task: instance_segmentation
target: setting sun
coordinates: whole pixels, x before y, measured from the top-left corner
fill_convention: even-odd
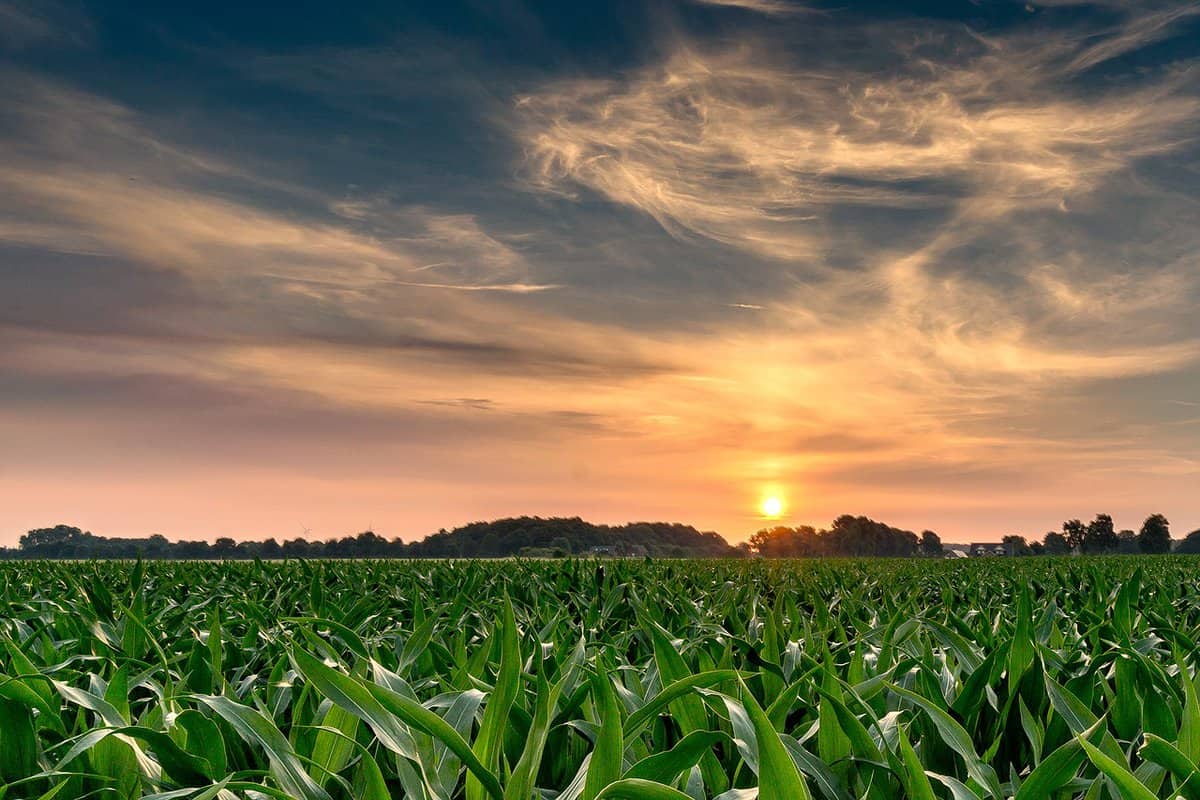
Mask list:
[[[784,510],[784,504],[782,498],[772,495],[764,498],[760,505],[760,509],[764,517],[773,518],[777,518],[781,516]]]

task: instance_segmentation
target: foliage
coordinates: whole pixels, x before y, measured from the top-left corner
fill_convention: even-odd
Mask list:
[[[844,515],[837,518],[829,529],[817,530],[807,525],[796,528],[778,527],[760,531],[750,538],[750,545],[760,555],[772,557],[797,557],[830,556],[852,557],[871,556],[895,557],[916,555],[921,544],[916,534],[910,531],[895,528],[867,517]]]
[[[1170,551],[1171,544],[1169,522],[1163,514],[1153,514],[1145,520],[1137,536],[1137,540],[1140,551],[1144,553],[1165,553]]]
[[[1012,555],[1019,556],[1025,556],[1034,554],[1025,537],[1015,534],[1007,535],[1002,538],[1003,543],[1010,546]]]
[[[44,558],[246,559],[309,558],[381,558],[504,557],[517,555],[550,556],[596,553],[630,556],[713,557],[739,554],[720,535],[677,523],[632,523],[621,526],[594,525],[577,518],[555,518],[521,517],[474,523],[449,531],[442,531],[408,544],[397,538],[390,541],[370,531],[327,541],[314,541],[298,538],[280,543],[272,538],[262,541],[238,541],[224,536],[211,544],[205,541],[169,542],[162,534],[141,538],[103,537],[66,525],[32,530],[20,538],[18,551],[3,551],[2,556]]]
[[[239,798],[487,800],[659,798],[882,800],[889,798],[1193,798],[1199,796],[1200,710],[1196,682],[1200,620],[1200,561],[1188,556],[1126,558],[824,561],[541,561],[29,562],[0,564],[0,791],[5,798]]]
[[[751,551],[765,557],[823,557],[907,556],[912,555],[937,556],[945,553],[941,538],[932,530],[923,531],[919,540],[913,533],[866,518],[846,515],[837,519],[829,529],[818,530],[808,526],[793,528],[779,526],[758,531],[748,542]],[[1092,522],[1086,524],[1077,519],[1063,522],[1062,533],[1051,531],[1045,534],[1043,542],[1031,542],[1019,534],[1009,534],[1001,538],[1010,556],[1065,555],[1073,552],[1092,554],[1150,554],[1171,552],[1171,542],[1168,521],[1160,514],[1151,515],[1143,525],[1141,535],[1128,530],[1115,531],[1112,516],[1099,513]],[[1195,548],[1185,552],[1200,552],[1199,540]]]
[[[1084,553],[1110,553],[1116,551],[1119,545],[1119,540],[1112,517],[1107,514],[1098,514],[1094,520],[1088,524],[1084,538],[1081,544]]]
[[[1067,555],[1071,550],[1071,546],[1066,537],[1062,534],[1054,531],[1050,531],[1045,534],[1043,541],[1044,550],[1046,555]]]
[[[1190,533],[1180,542],[1175,551],[1184,554],[1200,554],[1200,529]]]

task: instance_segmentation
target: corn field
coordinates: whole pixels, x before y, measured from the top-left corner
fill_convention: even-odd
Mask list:
[[[1127,558],[936,561],[747,562],[743,561],[81,562],[0,563],[0,781],[2,798],[237,798],[473,800],[720,800],[1059,798],[1200,798],[1200,711],[1196,683],[1200,621],[1200,558]]]

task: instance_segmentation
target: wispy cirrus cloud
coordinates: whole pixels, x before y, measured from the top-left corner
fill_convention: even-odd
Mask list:
[[[713,241],[745,255],[748,270],[789,275],[793,286],[765,280],[752,326],[731,321],[707,353],[705,390],[723,398],[695,406],[753,408],[738,436],[756,442],[735,469],[792,474],[791,483],[821,473],[820,458],[773,445],[802,420],[861,440],[881,425],[891,431],[898,465],[937,459],[964,467],[978,460],[1045,476],[1047,454],[1034,443],[1055,441],[1062,409],[1044,414],[1022,437],[995,433],[1028,407],[1068,390],[1194,369],[1200,357],[1200,336],[1185,320],[1200,291],[1194,253],[1200,238],[1182,222],[1198,201],[1137,178],[1139,164],[1190,153],[1200,120],[1195,63],[1175,63],[1131,83],[1074,83],[1084,72],[1170,35],[1195,9],[1178,6],[1151,12],[1130,11],[1120,25],[986,36],[928,23],[919,31],[864,29],[862,38],[899,56],[881,69],[847,63],[813,72],[770,46],[682,44],[667,58],[618,78],[553,81],[516,102],[513,129],[525,149],[524,174],[532,190],[570,199],[592,196],[644,213],[683,241]],[[866,221],[899,214],[919,225],[893,240],[891,223],[873,236]],[[1126,239],[1114,242],[1102,233],[1106,225],[1124,228]],[[884,448],[867,457],[887,460]]]
[[[675,235],[695,234],[773,258],[799,260],[820,254],[824,242],[820,215],[839,205],[902,207],[954,206],[986,217],[1038,205],[1058,207],[1097,188],[1102,180],[1140,158],[1178,145],[1200,112],[1200,99],[1183,91],[1196,76],[1190,68],[1148,87],[1078,98],[1051,88],[1041,73],[1051,62],[1041,50],[997,42],[980,45],[978,54],[962,63],[921,60],[911,74],[898,76],[863,73],[812,74],[771,64],[748,47],[712,54],[685,47],[664,63],[619,81],[583,80],[554,85],[518,100],[519,135],[526,145],[529,181],[536,188],[555,191],[586,189],[649,214]]]
[[[811,12],[810,8],[800,3],[789,0],[692,0],[703,5],[740,9],[772,16],[783,16]]]
[[[175,145],[157,135],[131,110],[111,101],[19,73],[10,73],[7,115],[19,133],[0,142],[5,159],[0,174],[7,219],[0,226],[0,241],[63,251],[127,257],[208,280],[264,278],[359,292],[387,283],[456,290],[527,293],[555,287],[531,280],[532,268],[517,249],[486,232],[473,214],[441,213],[424,206],[396,206],[381,198],[328,200],[304,187],[266,179],[230,162]],[[246,194],[265,190],[272,202],[246,201]],[[211,187],[223,182],[225,191]]]
[[[82,488],[73,499],[87,508],[137,507],[147,515],[215,496],[263,531],[278,507],[316,508],[326,521],[373,508],[407,535],[474,518],[524,512],[686,518],[739,537],[753,529],[754,494],[767,482],[790,488],[806,522],[849,510],[959,531],[1049,519],[1099,493],[1126,508],[1182,509],[1197,474],[1193,397],[1200,353],[1196,159],[1200,117],[1194,53],[1176,45],[1195,22],[1194,5],[1107,3],[1103,11],[1036,7],[992,28],[918,18],[895,8],[885,22],[835,8],[814,14],[783,0],[713,0],[751,13],[683,13],[668,27],[654,7],[626,42],[578,43],[588,52],[523,60],[510,39],[440,48],[375,33],[360,45],[263,42],[228,52],[202,37],[200,107],[180,110],[176,93],[102,97],[106,87],[7,68],[0,76],[0,426],[4,487],[21,480],[21,509],[56,501],[65,475]],[[563,34],[561,20],[526,14],[515,25],[531,41]],[[265,106],[216,100],[224,79]],[[76,443],[69,466],[43,443],[56,436]],[[159,505],[142,508],[128,486]]]
[[[1097,37],[1099,41],[1083,48],[1071,58],[1066,67],[1068,71],[1079,72],[1166,38],[1172,33],[1175,24],[1200,14],[1200,8],[1192,3],[1168,5],[1159,9],[1146,11],[1147,6],[1125,5],[1126,11],[1132,15],[1124,23]]]
[[[0,4],[0,50],[21,51],[44,45],[80,47],[90,44],[94,36],[93,26],[88,18],[76,8],[56,0],[39,0],[35,3],[22,0],[3,0]]]

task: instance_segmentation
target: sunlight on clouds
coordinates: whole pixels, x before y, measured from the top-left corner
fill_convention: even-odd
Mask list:
[[[518,133],[526,143],[529,180],[540,190],[570,192],[582,187],[649,214],[675,235],[700,235],[771,259],[804,264],[811,277],[805,287],[777,304],[830,321],[830,308],[861,307],[863,286],[873,287],[875,304],[846,332],[852,339],[882,345],[878,360],[906,374],[932,379],[942,369],[964,386],[996,376],[1112,377],[1181,366],[1197,356],[1197,340],[1115,343],[1102,336],[1053,340],[1035,331],[1037,293],[1011,294],[972,278],[970,266],[953,254],[1014,217],[1041,207],[1052,213],[1071,200],[1097,191],[1140,157],[1176,148],[1200,114],[1200,99],[1182,92],[1191,73],[1169,74],[1156,84],[1079,99],[1052,88],[1045,75],[1082,69],[1078,59],[1062,66],[1076,40],[1053,45],[1001,40],[979,43],[974,57],[943,63],[924,58],[910,75],[839,74],[837,79],[783,68],[749,47],[713,54],[686,47],[662,64],[620,81],[573,81],[555,84],[517,101]],[[1191,273],[1169,268],[1149,278],[1091,272],[1068,279],[1066,271],[1031,262],[1010,267],[1025,285],[1048,292],[1071,314],[1086,306],[1113,319],[1170,303],[1196,284]],[[819,255],[831,245],[829,212],[849,206],[945,208],[951,216],[920,249],[907,254],[891,253],[884,243],[869,243],[855,256],[866,269],[831,272],[819,267]],[[1101,51],[1090,44],[1088,64],[1097,63],[1143,40],[1181,15],[1172,13],[1152,23],[1136,19]],[[893,353],[897,341],[913,352]]]
[[[569,196],[586,190],[647,214],[674,236],[712,239],[808,277],[797,291],[772,299],[769,316],[739,330],[736,320],[701,345],[707,399],[679,401],[692,409],[744,408],[735,431],[698,411],[674,413],[697,422],[692,434],[721,430],[752,454],[779,452],[795,475],[819,469],[823,457],[780,444],[805,426],[855,439],[890,432],[863,460],[983,462],[1044,471],[1050,456],[1033,448],[1053,435],[1048,429],[1027,439],[979,436],[980,426],[1002,427],[1017,412],[1070,386],[1192,367],[1200,357],[1200,335],[1156,323],[1158,318],[1181,315],[1200,289],[1195,265],[1147,252],[1155,269],[1134,270],[1101,252],[1064,252],[1051,216],[1018,224],[1035,210],[1052,216],[1120,182],[1136,160],[1179,148],[1200,117],[1193,68],[1181,67],[1137,88],[1117,87],[1084,97],[1063,91],[1061,80],[1164,35],[1168,25],[1192,12],[1177,10],[1133,19],[1106,39],[1068,34],[1059,41],[966,37],[953,62],[925,56],[906,74],[839,72],[836,78],[790,68],[759,48],[681,47],[666,61],[620,79],[559,81],[517,100],[515,129],[526,149],[526,177],[535,189]],[[821,259],[839,240],[832,211],[856,207],[944,209],[947,218],[916,251],[898,252],[885,241],[860,240],[856,268],[829,270]],[[1020,241],[1004,268],[1005,282],[985,279],[962,253],[992,239],[1003,225]],[[729,480],[758,458],[732,456]],[[833,458],[843,467],[857,457],[840,451]],[[658,389],[659,402],[671,402],[671,391]]]
[[[104,419],[91,435],[144,443],[153,424],[186,438],[219,475],[229,450],[286,486],[285,459],[372,475],[372,492],[390,492],[387,476],[413,496],[437,480],[482,488],[508,514],[545,509],[502,506],[535,492],[576,503],[566,513],[652,513],[726,526],[735,539],[758,525],[757,494],[774,486],[789,518],[820,523],[842,511],[923,513],[929,504],[973,511],[1018,500],[1031,483],[1075,497],[1127,475],[1164,474],[1181,487],[1200,469],[1176,432],[1196,421],[1184,414],[1168,423],[1105,404],[1120,384],[1195,369],[1200,353],[1193,308],[1200,299],[1200,234],[1188,221],[1193,199],[1172,196],[1136,171],[1145,160],[1173,157],[1191,144],[1200,120],[1195,65],[1175,64],[1133,80],[1076,85],[1077,76],[1165,36],[1194,11],[1174,6],[1164,11],[1128,11],[1116,27],[988,37],[932,22],[895,31],[865,24],[857,34],[900,66],[806,69],[784,48],[745,38],[730,46],[676,38],[665,58],[622,75],[526,83],[499,124],[521,150],[516,195],[507,183],[478,203],[411,203],[343,186],[317,188],[173,142],[148,116],[106,99],[17,73],[0,95],[14,132],[0,141],[0,244],[37,253],[92,258],[140,277],[166,275],[187,306],[131,305],[129,325],[100,331],[19,323],[3,329],[0,369]],[[53,404],[34,403],[18,417],[0,412],[0,431],[31,443],[64,424]],[[597,211],[591,198],[645,217],[650,233],[626,238],[629,213],[575,233],[572,224]],[[778,0],[706,0],[772,15],[771,26],[801,8]],[[272,424],[279,444],[264,457],[259,434]],[[1177,218],[1142,220],[1166,205],[1184,208]],[[1107,247],[1105,231],[1121,226],[1121,248]],[[345,436],[363,444],[349,457]]]
[[[3,208],[12,218],[0,226],[0,241],[58,249],[118,255],[208,279],[262,276],[361,291],[389,283],[420,285],[424,287],[525,293],[552,287],[533,280],[527,263],[518,251],[484,231],[472,214],[443,214],[424,207],[392,207],[382,202],[344,200],[327,203],[334,216],[271,208],[199,187],[214,178],[273,189],[299,210],[313,198],[311,189],[263,179],[224,161],[173,146],[146,128],[132,111],[112,102],[16,74],[12,83],[25,89],[24,100],[11,108],[23,137],[0,142],[0,188],[8,199]]]
[[[806,12],[810,10],[800,3],[792,0],[693,0],[698,3],[711,6],[741,9],[771,16],[789,15]]]
[[[992,50],[965,64],[922,63],[924,75],[896,77],[871,74],[826,76],[775,67],[748,47],[714,55],[684,48],[662,65],[621,81],[570,81],[518,99],[519,134],[526,144],[530,183],[541,189],[566,192],[581,186],[649,214],[673,234],[693,233],[773,258],[802,259],[818,254],[823,246],[820,215],[836,205],[929,206],[963,203],[992,216],[1041,204],[1054,209],[1073,195],[1094,190],[1105,177],[1127,166],[1136,156],[1162,151],[1179,142],[1178,126],[1196,119],[1200,100],[1176,93],[1183,77],[1159,86],[1084,100],[1053,95],[1036,80],[1040,64],[1027,64],[1012,87],[997,86],[997,78],[1031,55],[1004,48],[1001,71],[992,70],[1000,58]],[[941,192],[931,194],[904,186],[904,181],[942,180]],[[1010,88],[1013,95],[984,99],[996,88]]]

